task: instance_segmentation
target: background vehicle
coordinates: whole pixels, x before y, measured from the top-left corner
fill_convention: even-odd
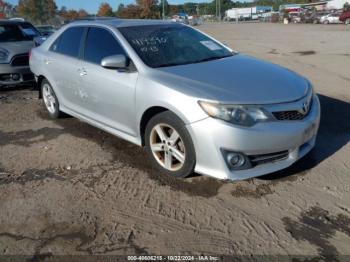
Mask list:
[[[308,153],[314,147],[320,119],[320,105],[311,85],[305,78],[279,66],[234,52],[219,42],[191,27],[178,23],[149,20],[117,20],[73,22],[48,39],[38,48],[33,49],[30,65],[38,80],[45,106],[51,117],[56,118],[63,112],[67,113],[126,140],[145,147],[150,159],[162,173],[175,177],[186,177],[194,171],[222,179],[240,180],[262,175],[286,168]],[[259,77],[250,77],[253,72]]]
[[[311,23],[316,24],[320,23],[320,19],[321,17],[329,14],[329,12],[321,12],[311,11],[307,11],[302,15],[301,20],[301,22],[306,23]]]
[[[176,15],[174,15],[172,16],[171,21],[179,23],[188,24],[189,24],[189,22],[188,15],[184,13],[180,13]]]
[[[336,13],[332,13],[321,17],[320,19],[320,23],[325,24],[336,24],[340,23],[339,16],[340,18],[340,14]]]
[[[41,36],[45,36],[47,37],[53,34],[55,31],[54,27],[49,25],[39,25],[41,26],[36,26],[36,27],[39,32]]]
[[[46,41],[48,37],[46,36],[39,36],[35,37],[33,41],[34,41],[35,48],[36,47],[37,47],[41,45],[42,43]]]
[[[201,24],[202,23],[201,19],[195,16],[189,16],[188,19],[188,24],[192,26],[197,26]]]
[[[0,86],[9,85],[25,84],[34,80],[34,77],[29,68],[29,53],[34,45],[33,39],[39,35],[39,33],[31,23],[15,20],[0,20]]]
[[[289,12],[288,16],[290,21],[290,22],[295,23],[300,23],[301,21],[301,13],[299,12]]]
[[[348,25],[350,25],[350,10],[346,10],[348,11],[345,11],[340,15],[339,20],[345,24]]]

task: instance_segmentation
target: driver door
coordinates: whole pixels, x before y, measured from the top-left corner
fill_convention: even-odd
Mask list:
[[[127,56],[124,50],[114,34],[109,29],[100,27],[90,27],[87,33],[84,48],[83,59],[80,70],[81,84],[83,91],[80,97],[80,102],[85,116],[99,123],[126,133],[130,135],[136,135],[136,130],[134,126],[135,120],[135,90],[138,77],[138,72],[135,70],[125,70],[107,69],[101,66],[101,62],[103,58],[114,55],[122,54]]]

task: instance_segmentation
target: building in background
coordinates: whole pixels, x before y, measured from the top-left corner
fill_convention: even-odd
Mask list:
[[[230,9],[225,12],[225,16],[227,20],[256,20],[260,18],[264,13],[268,13],[273,11],[273,7],[271,6],[254,6],[256,7],[238,8],[234,8]]]
[[[317,11],[323,11],[327,9],[327,5],[328,1],[322,1],[314,2],[316,1],[312,2],[311,2],[307,4],[303,4],[302,7],[307,9],[311,9],[313,8]]]
[[[328,0],[318,1],[310,0],[309,3],[305,4],[288,4],[282,5],[278,8],[280,13],[286,12],[290,13],[291,12],[301,12],[303,8],[314,8],[318,11],[329,10],[339,10],[344,8],[345,3],[350,3],[350,0]]]
[[[279,12],[281,13],[286,12],[290,13],[288,12],[300,12],[302,8],[302,5],[300,4],[283,4],[285,5],[280,5],[279,8]]]
[[[345,3],[349,3],[350,5],[350,0],[332,0],[327,2],[326,9],[342,9],[344,7]]]

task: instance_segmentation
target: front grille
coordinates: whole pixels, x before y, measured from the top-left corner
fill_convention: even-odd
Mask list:
[[[273,115],[277,120],[282,121],[293,121],[302,120],[308,116],[310,112],[313,105],[314,100],[313,102],[312,96],[309,101],[305,101],[303,105],[304,106],[300,106],[300,110],[296,110],[282,111],[272,112]]]
[[[8,82],[13,80],[12,79],[11,74],[0,74],[0,81]]]
[[[274,117],[278,120],[281,121],[292,120],[302,120],[308,115],[306,114],[302,114],[301,112],[297,111],[283,111],[279,112],[273,112]]]
[[[272,153],[268,154],[258,155],[254,155],[248,156],[250,161],[251,161],[253,167],[260,165],[269,163],[283,160],[287,159],[289,155],[289,151],[282,151],[280,152]]]
[[[15,67],[24,66],[29,66],[29,55],[27,54],[22,54],[24,55],[20,55],[14,56],[11,62],[11,65]]]

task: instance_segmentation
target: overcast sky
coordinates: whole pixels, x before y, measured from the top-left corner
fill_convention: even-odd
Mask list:
[[[136,1],[132,0],[56,0],[56,3],[58,7],[65,6],[69,9],[69,8],[78,9],[83,8],[89,12],[90,13],[95,13],[99,6],[102,2],[107,2],[111,5],[113,9],[117,9],[117,8],[120,3],[127,4],[133,3]],[[211,0],[168,0],[169,3],[174,4],[182,3],[186,1],[187,2],[204,2],[204,1],[208,2]],[[5,1],[12,3],[10,4],[16,5],[18,2],[18,0],[7,0]]]

